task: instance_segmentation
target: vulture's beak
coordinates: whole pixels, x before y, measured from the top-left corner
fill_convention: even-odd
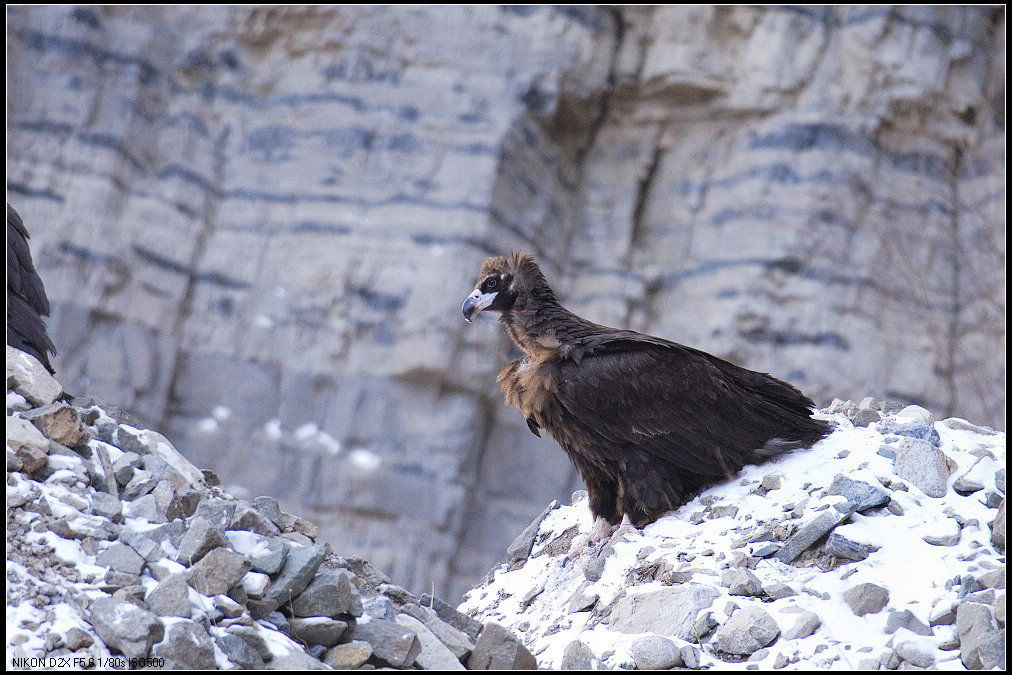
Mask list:
[[[462,308],[463,314],[466,321],[471,322],[473,316],[479,313],[490,305],[498,294],[495,292],[482,294],[477,288],[467,298],[464,302]]]

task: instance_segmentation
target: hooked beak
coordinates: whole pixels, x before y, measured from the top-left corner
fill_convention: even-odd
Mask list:
[[[464,302],[462,308],[463,314],[466,321],[471,322],[472,318],[490,305],[494,300],[498,292],[486,293],[482,293],[476,288],[467,298]]]

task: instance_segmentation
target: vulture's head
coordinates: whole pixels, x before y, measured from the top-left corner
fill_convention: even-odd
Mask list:
[[[535,310],[546,301],[555,302],[554,296],[532,255],[514,252],[507,256],[490,257],[483,263],[479,280],[474,290],[465,300],[462,307],[464,317],[469,323],[475,315],[486,310],[504,313],[523,310]]]

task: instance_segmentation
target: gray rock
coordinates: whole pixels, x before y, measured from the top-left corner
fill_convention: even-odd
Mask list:
[[[138,553],[128,546],[120,542],[115,542],[96,556],[96,563],[114,570],[136,575],[140,575],[144,569],[145,561]]]
[[[22,460],[17,455],[15,451],[8,446],[6,451],[7,455],[7,469],[8,473],[13,472],[21,472],[24,466]]]
[[[367,615],[371,617],[393,621],[396,619],[397,613],[394,607],[393,601],[388,597],[384,595],[378,595],[367,599],[361,603],[362,608],[361,615]]]
[[[560,670],[577,670],[586,671],[593,670],[599,661],[596,657],[593,652],[585,643],[580,640],[573,640],[564,649],[560,666]]]
[[[395,622],[381,619],[370,618],[370,620],[356,622],[350,635],[353,640],[368,642],[372,648],[374,657],[394,668],[402,668],[411,667],[421,650],[421,644],[414,631]]]
[[[591,610],[596,604],[599,598],[598,592],[588,590],[592,585],[589,580],[585,580],[577,589],[570,598],[568,604],[569,613],[573,613]],[[533,589],[534,595],[539,594],[544,590],[545,585],[540,584],[537,588]],[[547,582],[547,578],[542,580]]]
[[[729,585],[729,594],[735,596],[746,596],[757,597],[762,595],[762,585],[760,579],[747,568],[740,568],[734,572]]]
[[[337,645],[348,627],[348,623],[324,616],[303,618],[292,618],[291,623],[291,636],[309,645],[323,645],[329,647]]]
[[[832,532],[829,536],[825,548],[826,552],[848,560],[857,561],[864,560],[872,553],[880,549],[874,545],[855,542],[841,535],[836,532]]]
[[[692,625],[692,632],[693,636],[691,642],[696,643],[701,643],[703,638],[709,635],[715,629],[719,626],[719,623],[711,611],[705,611],[700,613]]]
[[[165,553],[161,548],[159,544],[150,538],[129,528],[124,528],[120,535],[120,541],[131,548],[147,562],[152,562],[165,557]]]
[[[840,495],[856,505],[855,510],[860,512],[870,508],[886,504],[890,500],[890,495],[886,490],[863,481],[854,480],[838,473],[826,492],[830,495]]]
[[[850,514],[846,512],[842,513],[835,509],[827,509],[811,520],[800,527],[784,544],[777,553],[775,557],[785,563],[789,563],[799,556],[806,549],[839,524],[848,518]]]
[[[457,659],[464,663],[472,652],[475,644],[468,635],[441,620],[432,610],[415,603],[409,603],[401,607],[402,612],[418,620],[444,644]]]
[[[278,578],[271,584],[262,600],[256,602],[250,601],[250,611],[254,618],[262,617],[291,600],[307,589],[325,557],[325,548],[321,545],[315,545],[310,547],[294,548],[290,550]]]
[[[171,574],[160,581],[145,597],[145,601],[150,611],[160,616],[176,616],[186,618],[190,618],[193,608],[189,599],[189,591],[188,574],[177,573]]]
[[[773,557],[780,549],[780,545],[769,543],[758,547],[752,551],[752,556],[756,558],[766,558]]]
[[[218,595],[213,597],[213,607],[217,610],[221,612],[226,619],[233,619],[242,615],[244,611],[244,606],[226,595]]]
[[[150,523],[163,523],[167,521],[164,511],[159,508],[157,498],[152,494],[147,494],[124,504],[124,516],[127,518],[138,518],[146,521]]]
[[[717,631],[714,637],[714,641],[718,650],[726,653],[738,655],[749,655],[773,642],[781,633],[775,620],[764,610],[758,607],[744,607],[733,614]]]
[[[623,633],[637,633],[650,632],[663,635],[671,635],[687,642],[694,638],[692,626],[697,614],[702,610],[709,609],[720,594],[716,589],[699,584],[688,583],[677,586],[663,588],[656,591],[642,593],[628,594],[619,599],[612,609],[610,617],[610,629]]]
[[[325,570],[316,575],[305,589],[291,603],[291,611],[296,617],[327,616],[335,618],[343,614],[360,615],[364,612],[364,605],[360,597],[359,592],[353,581],[354,577],[352,573],[344,569]],[[385,596],[377,596],[370,599],[373,603],[385,602],[385,608],[371,616],[392,620],[394,611],[389,599]]]
[[[893,469],[897,475],[913,484],[930,497],[941,497],[946,494],[950,468],[948,461],[941,449],[929,442],[918,438],[905,438],[899,443]]]
[[[182,564],[190,566],[202,559],[209,551],[231,545],[220,529],[214,527],[208,519],[195,515],[190,522],[185,534],[179,542],[176,560]]]
[[[1005,577],[1005,566],[1001,567],[982,574],[977,578],[977,582],[982,588],[999,589],[1004,589],[1006,580]]]
[[[131,480],[136,469],[140,467],[142,461],[139,454],[131,452],[125,452],[113,462],[113,469],[118,485],[123,486],[127,485]]]
[[[913,641],[903,641],[896,645],[894,649],[896,655],[904,661],[920,668],[928,668],[935,664],[935,650],[926,648],[925,646]]]
[[[983,669],[1005,671],[1006,629],[1000,629],[987,631],[980,635],[977,642],[977,657],[980,661]]]
[[[91,624],[107,646],[129,658],[139,658],[147,656],[153,645],[161,641],[164,635],[164,627],[160,619],[152,612],[142,609],[131,603],[107,597],[95,599],[89,606]]]
[[[685,645],[680,648],[680,653],[685,667],[689,669],[696,670],[701,669],[703,664],[703,656],[700,649],[691,645]]]
[[[162,522],[183,517],[183,510],[176,495],[175,490],[171,482],[159,477],[163,474],[155,473],[154,476],[157,482],[150,494],[155,498],[158,513]],[[154,457],[152,454],[146,457]]]
[[[288,552],[289,544],[283,537],[273,537],[265,541],[264,546],[259,546],[247,555],[251,561],[253,571],[271,575],[275,574],[282,568]]]
[[[174,506],[178,508],[178,512],[173,508],[169,509],[168,516],[170,519],[181,518],[190,518],[194,513],[200,502],[203,497],[203,493],[199,490],[186,485],[180,488],[176,488]]]
[[[141,437],[139,431],[124,425],[117,425],[114,430],[113,443],[125,452],[135,454],[141,456],[149,454],[151,450]]]
[[[143,585],[139,584],[125,586],[116,590],[113,594],[113,598],[117,600],[124,600],[130,602],[143,609],[149,609],[143,601],[144,591]]]
[[[934,525],[939,531],[921,537],[927,543],[936,546],[954,546],[958,544],[961,536],[961,529],[958,523],[952,519],[947,519],[946,521]]]
[[[275,498],[268,496],[260,496],[255,499],[253,503],[253,507],[274,524],[278,527],[282,512],[279,503]]]
[[[855,412],[851,420],[855,427],[866,427],[871,423],[881,421],[881,416],[877,411],[865,408],[861,408]]]
[[[908,420],[900,421],[893,417],[887,417],[876,425],[876,430],[883,435],[891,434],[916,440],[922,440],[936,446],[940,441],[939,435],[932,424],[926,419],[912,421]]]
[[[908,608],[900,611],[893,611],[889,613],[886,625],[886,633],[890,634],[896,632],[899,628],[904,628],[917,634],[926,636],[934,634],[930,627],[918,619]]]
[[[47,464],[50,447],[49,441],[36,427],[26,420],[13,417],[7,417],[7,442],[22,465],[20,470],[27,474],[32,474]]]
[[[538,668],[536,660],[523,644],[521,640],[507,628],[495,622],[487,622],[484,627],[476,643],[475,648],[466,665],[469,670],[534,670]]]
[[[783,634],[786,639],[799,639],[807,637],[815,633],[821,625],[821,620],[819,616],[813,612],[809,611],[802,611],[790,629]]]
[[[174,561],[167,558],[159,559],[148,563],[147,568],[152,577],[157,581],[162,581],[172,574],[189,573],[186,567]]]
[[[252,532],[266,536],[275,536],[280,534],[280,529],[259,511],[252,506],[247,504],[241,504],[236,507],[228,529],[235,530],[240,530]]]
[[[301,517],[296,517],[292,525],[294,531],[306,537],[311,541],[315,541],[319,535],[320,529],[317,525]]]
[[[65,517],[53,522],[50,527],[53,532],[66,539],[81,539],[90,538],[98,540],[112,540],[118,538],[122,527],[113,523],[108,519],[100,516],[83,514],[79,516]]]
[[[442,600],[427,593],[423,593],[419,599],[419,604],[434,611],[439,619],[452,627],[468,636],[472,641],[476,640],[483,627],[481,622],[459,611],[454,607]]]
[[[153,647],[154,656],[165,660],[163,667],[175,670],[207,670],[215,668],[215,659],[214,644],[202,623],[190,621],[176,621],[171,624],[166,632],[166,638]]]
[[[879,658],[879,663],[885,670],[894,670],[898,669],[901,663],[901,660],[894,650],[890,649],[882,653]]]
[[[177,519],[146,530],[143,534],[153,540],[160,543],[169,542],[178,550],[185,536],[189,531],[186,522]]]
[[[141,577],[138,575],[111,570],[104,575],[105,586],[104,590],[111,593],[112,589],[116,589],[133,586],[137,585],[141,583]]]
[[[983,662],[981,658],[981,637],[990,632],[995,631],[997,627],[993,619],[991,610],[988,606],[976,603],[963,602],[957,607],[956,616],[956,627],[960,643],[960,657],[963,664],[967,669],[978,670],[984,668]]]
[[[348,643],[337,646],[325,653],[321,660],[326,664],[337,669],[350,669],[357,668],[365,663],[372,655],[372,647],[368,642],[360,640],[354,640]]]
[[[630,646],[630,652],[638,670],[665,670],[685,665],[678,645],[668,638],[654,635],[638,638]]]
[[[932,611],[929,617],[929,625],[933,627],[940,625],[951,625],[955,623],[956,617],[956,613],[957,603],[949,601],[938,604]]]
[[[889,594],[887,589],[872,583],[863,583],[847,589],[844,593],[844,599],[856,616],[863,616],[870,613],[878,613],[888,602]]]
[[[72,651],[77,651],[91,646],[94,642],[92,636],[75,626],[68,629],[65,640],[66,647]]]
[[[588,562],[584,569],[584,573],[585,577],[588,581],[595,582],[601,579],[605,565],[609,556],[613,555],[615,551],[613,546],[605,546],[598,555]]]
[[[247,626],[233,625],[227,628],[228,633],[238,636],[257,652],[261,659],[265,662],[269,662],[273,659],[273,654],[266,640],[261,634],[259,629]]]
[[[402,587],[396,584],[385,582],[378,585],[378,591],[391,599],[394,603],[403,604],[413,602],[417,602],[417,598],[411,593]]]
[[[202,559],[190,568],[189,583],[193,588],[204,595],[211,596],[227,593],[251,568],[251,563],[246,557],[222,546],[209,552]]]
[[[707,516],[708,519],[715,519],[725,517],[735,518],[739,510],[736,505],[722,505],[718,506],[713,506],[710,510]]]
[[[36,358],[28,354],[8,345],[6,355],[7,384],[8,390],[12,389],[29,401],[35,407],[44,406],[52,403],[63,395],[63,389],[60,384]]]
[[[241,669],[261,669],[265,668],[265,662],[257,651],[238,635],[229,633],[215,638],[216,643],[229,660]]]
[[[966,602],[973,602],[993,606],[996,601],[996,592],[992,589],[987,589],[983,590],[970,592],[960,594],[962,600]]]
[[[290,671],[313,670],[322,670],[327,668],[321,661],[308,653],[300,650],[292,650],[285,654],[277,656],[270,662],[268,668],[272,670],[285,670]]]
[[[123,486],[119,496],[126,501],[132,501],[148,494],[155,488],[159,480],[152,472],[141,469],[135,469],[132,476],[127,484]]]
[[[765,474],[762,479],[760,485],[754,492],[763,497],[771,491],[782,488],[782,476],[775,474]]]
[[[272,611],[264,620],[272,624],[282,633],[290,636],[292,631],[290,622],[287,616],[283,613],[279,611]]]
[[[953,490],[964,497],[984,489],[984,485],[976,481],[970,479],[965,476],[960,476],[953,482]]]
[[[415,664],[423,670],[466,670],[457,656],[447,648],[439,638],[434,634],[420,621],[405,614],[396,615],[396,623],[414,631],[421,645],[421,650],[415,660]]]
[[[511,562],[522,560],[526,560],[530,554],[541,523],[552,511],[560,507],[560,505],[557,501],[553,500],[548,507],[517,536],[507,549],[508,556]]]
[[[115,523],[123,523],[123,501],[112,495],[101,491],[97,491],[90,496],[90,509],[92,514],[106,518]]]
[[[223,531],[228,530],[236,511],[236,508],[241,504],[240,500],[213,499],[208,499],[200,502],[194,513],[194,518],[202,518],[207,520],[213,528]]]
[[[895,449],[890,446],[882,445],[877,451],[878,455],[885,457],[889,459],[895,459],[896,455]]]

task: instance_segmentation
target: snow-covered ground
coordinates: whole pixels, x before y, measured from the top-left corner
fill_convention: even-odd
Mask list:
[[[991,528],[1004,494],[1005,435],[955,419],[934,423],[926,410],[912,406],[867,426],[855,426],[845,413],[820,415],[837,423],[837,430],[810,450],[798,451],[761,466],[747,466],[736,480],[713,487],[641,531],[624,527],[604,542],[582,496],[543,517],[530,557],[495,570],[486,586],[469,592],[460,609],[484,621],[495,620],[520,632],[542,668],[585,665],[613,668],[636,668],[638,639],[655,634],[669,638],[688,660],[698,659],[699,665],[734,669],[895,667],[902,663],[963,670],[954,610],[965,601],[994,606],[1000,601],[1000,625],[1004,627],[1004,555],[993,546]],[[825,552],[824,536],[790,564],[773,554],[796,529],[826,513],[840,513],[845,497],[826,490],[840,474],[887,494],[883,505],[853,513],[831,531],[872,551],[863,561],[851,561]],[[942,472],[944,496],[931,497],[897,472],[896,450],[912,435],[931,436],[931,428],[938,434],[930,443],[950,460]],[[733,656],[719,649],[733,642],[731,633],[720,635],[731,614],[750,607],[759,608],[775,621],[773,641]],[[675,624],[684,608],[661,589],[690,586],[715,600],[688,620],[703,626],[718,624],[716,631],[689,641],[675,637],[685,628]],[[846,591],[867,583],[887,590],[887,605],[859,616],[845,598]],[[748,568],[762,587],[743,592],[734,582],[734,572]],[[630,607],[639,607],[641,632],[626,617]],[[801,616],[817,627],[813,632],[795,626]],[[745,632],[759,633],[761,626],[746,625]],[[628,598],[647,593],[637,605]],[[662,604],[649,602],[652,593]]]

